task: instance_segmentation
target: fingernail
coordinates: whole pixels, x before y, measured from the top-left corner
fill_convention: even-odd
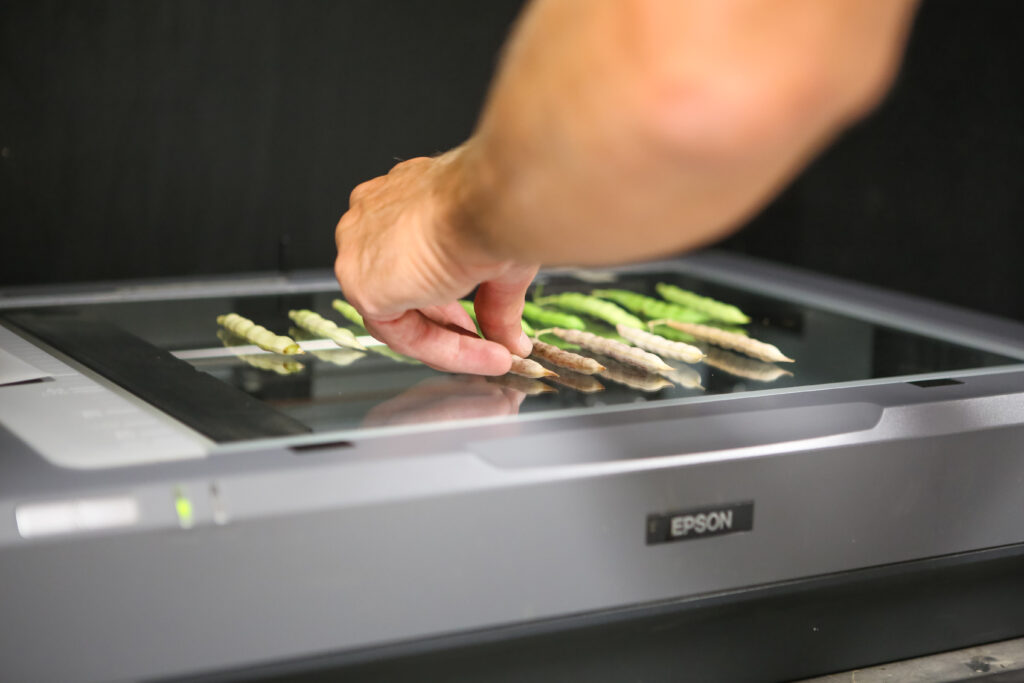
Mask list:
[[[520,352],[516,354],[524,358],[530,355],[532,351],[532,342],[526,333],[523,331],[517,343],[517,347]]]

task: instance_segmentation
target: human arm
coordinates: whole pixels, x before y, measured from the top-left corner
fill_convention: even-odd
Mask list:
[[[476,131],[462,146],[438,158],[413,160],[356,189],[337,231],[339,253],[336,270],[343,289],[382,340],[437,367],[489,374],[507,370],[501,348],[445,330],[444,323],[466,326],[449,304],[481,282],[476,309],[485,336],[521,354],[518,320],[523,295],[537,264],[606,264],[647,258],[701,246],[731,231],[767,201],[825,144],[879,100],[895,72],[915,2],[903,0],[539,0],[528,6],[511,37]]]

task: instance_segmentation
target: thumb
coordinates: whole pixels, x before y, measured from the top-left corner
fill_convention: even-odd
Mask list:
[[[474,305],[477,319],[484,337],[503,345],[513,353],[525,357],[532,351],[532,344],[520,327],[525,294],[537,271],[537,266],[516,266],[503,273],[500,277],[483,282],[479,287],[474,298]]]

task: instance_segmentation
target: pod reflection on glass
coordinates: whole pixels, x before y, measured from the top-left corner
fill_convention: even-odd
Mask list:
[[[246,354],[236,353],[235,357],[247,364],[260,370],[272,372],[282,375],[288,375],[302,372],[305,367],[302,363],[279,355],[263,354]],[[248,345],[248,340],[227,330],[218,330],[217,335],[226,348]]]

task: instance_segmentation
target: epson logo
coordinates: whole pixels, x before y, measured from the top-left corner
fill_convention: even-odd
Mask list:
[[[646,537],[648,545],[698,539],[744,531],[751,531],[753,527],[753,502],[743,502],[662,514],[653,514],[648,516],[647,521]]]
[[[712,511],[708,513],[689,514],[671,518],[670,534],[676,537],[685,536],[691,533],[698,534],[712,533],[722,530],[727,531],[733,528],[733,509]]]

